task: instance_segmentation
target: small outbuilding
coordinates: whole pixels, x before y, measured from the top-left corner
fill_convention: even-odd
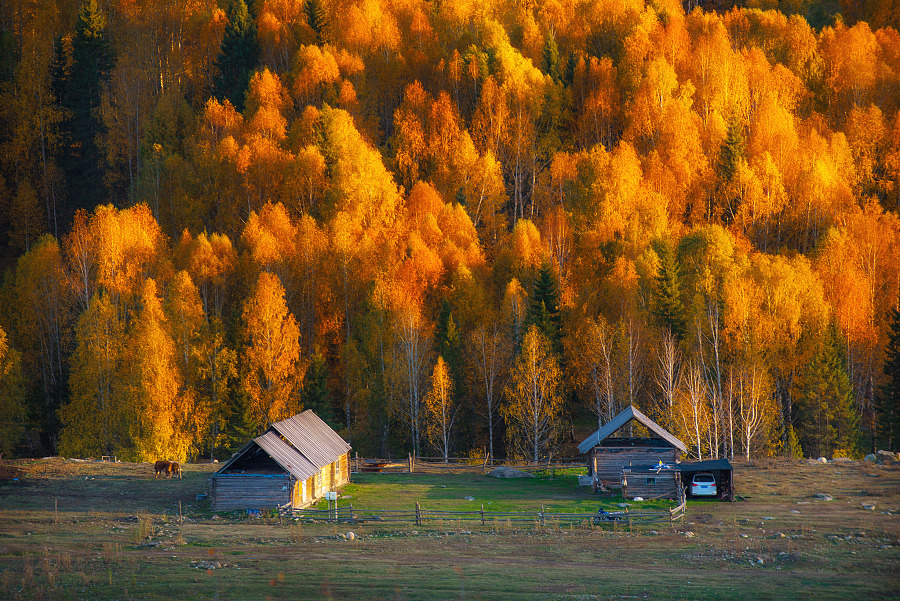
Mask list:
[[[591,476],[594,491],[604,484],[620,485],[622,481],[624,469],[640,466],[651,466],[655,468],[661,464],[674,468],[679,455],[687,452],[685,444],[633,406],[629,406],[578,445],[579,452],[588,455],[588,471]],[[647,438],[627,436],[612,437],[634,420],[643,425],[651,435]],[[671,483],[671,490],[675,492],[674,473],[659,478],[660,484],[664,480]],[[644,479],[653,478],[653,486],[657,487],[657,476],[644,475]]]
[[[312,411],[307,410],[290,418],[271,424],[266,432],[250,441],[228,461],[210,478],[212,509],[218,511],[253,509],[297,508],[307,506],[322,497],[325,492],[335,491],[350,480],[350,445]]]
[[[717,498],[722,500],[733,501],[735,495],[734,490],[733,467],[727,459],[722,458],[720,459],[710,460],[687,463],[682,463],[678,465],[681,475],[682,480],[686,488],[687,495],[690,496],[690,483],[694,474],[701,473],[708,473],[712,474],[716,482]]]

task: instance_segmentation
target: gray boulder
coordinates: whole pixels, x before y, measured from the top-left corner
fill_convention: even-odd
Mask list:
[[[505,479],[520,478],[535,478],[533,474],[523,471],[503,466],[496,468],[489,473],[488,476]]]
[[[832,501],[833,497],[832,496],[825,493],[817,493],[813,495],[813,498],[820,500],[827,501]]]
[[[867,462],[877,462],[877,458],[876,455],[869,453],[871,454],[866,455],[864,459]]]

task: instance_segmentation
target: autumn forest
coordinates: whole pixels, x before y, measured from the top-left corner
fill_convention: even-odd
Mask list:
[[[575,455],[576,443],[631,403],[682,439],[693,457],[856,456],[900,444],[900,22],[890,1],[850,3],[823,15],[817,3],[761,0],[720,13],[670,0],[5,0],[0,7],[0,450],[5,455],[115,456],[132,460],[226,457],[271,422],[311,407],[364,455],[538,458]]]

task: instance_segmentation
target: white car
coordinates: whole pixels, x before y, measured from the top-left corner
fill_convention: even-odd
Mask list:
[[[698,473],[693,476],[690,486],[690,492],[692,496],[717,496],[717,488],[715,478],[711,473]]]

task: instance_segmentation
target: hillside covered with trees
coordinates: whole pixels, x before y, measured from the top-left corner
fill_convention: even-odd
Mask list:
[[[312,407],[364,454],[524,457],[573,454],[573,444],[631,403],[682,438],[694,456],[855,455],[900,443],[900,42],[897,11],[890,1],[847,4],[842,15],[823,15],[818,3],[762,1],[718,14],[669,0],[5,0],[0,8],[0,253],[6,267],[0,290],[0,451],[143,459],[225,456],[268,423]]]

